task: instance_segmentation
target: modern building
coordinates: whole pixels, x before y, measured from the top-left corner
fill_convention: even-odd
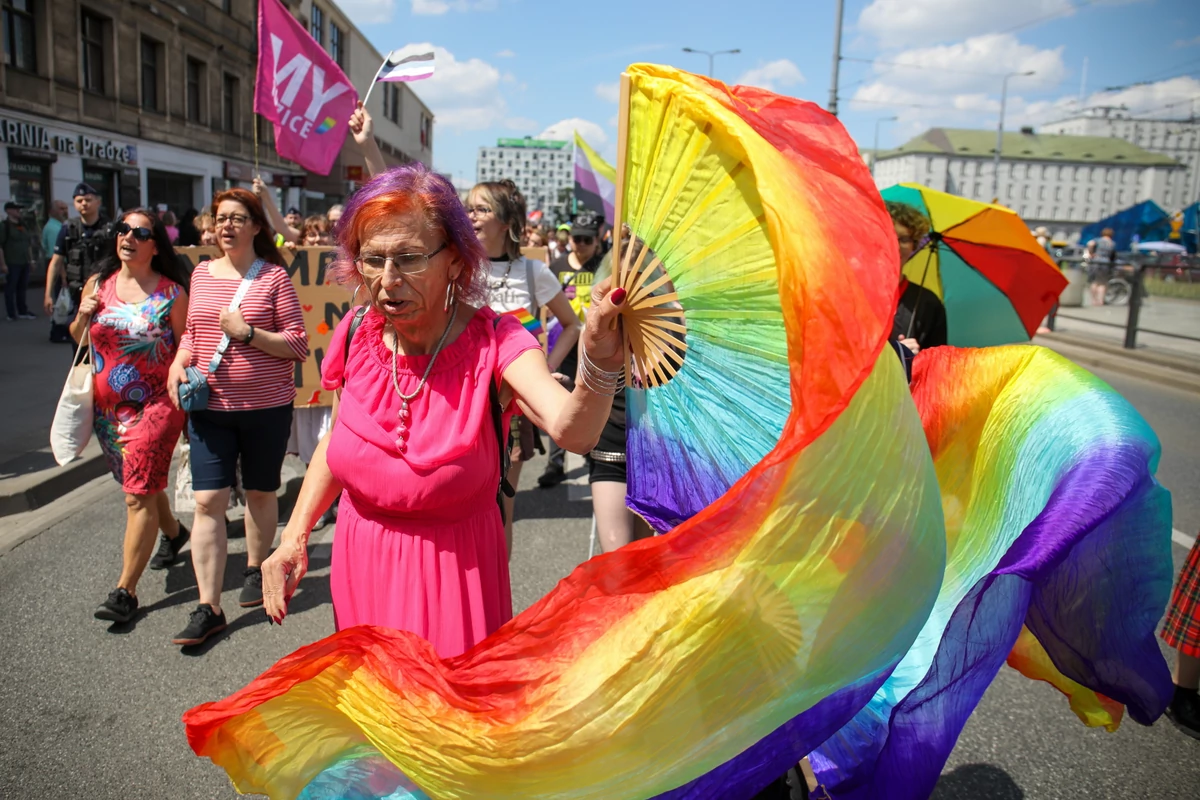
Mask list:
[[[257,159],[262,178],[277,189],[278,204],[318,211],[343,198],[362,177],[351,167],[363,163],[351,138],[329,177],[311,174],[275,154],[271,125],[253,113],[257,38],[257,3],[228,0],[57,0],[2,0],[4,61],[0,66],[0,197],[17,199],[36,222],[42,222],[51,199],[70,200],[73,185],[84,179],[99,189],[106,212],[163,202],[178,214],[189,208],[203,208],[215,192],[236,185],[249,187]],[[389,85],[389,91],[376,90],[370,102],[377,137],[388,161],[432,160],[432,115],[407,86]],[[285,0],[285,4],[344,67],[355,86],[364,92],[382,58],[335,4],[321,0]]]
[[[525,197],[528,212],[539,210],[553,219],[567,219],[570,201],[574,188],[573,149],[570,142],[535,139],[531,137],[520,139],[498,139],[496,147],[480,147],[477,162],[476,182],[503,180],[507,178],[513,180]]]
[[[1152,200],[1167,207],[1167,197],[1178,197],[1187,169],[1172,157],[1149,151],[1121,139],[1107,137],[1037,134],[1030,128],[1004,134],[997,187],[993,194],[996,135],[994,131],[933,128],[896,149],[878,153],[875,169],[875,183],[881,188],[902,182],[917,183],[972,199],[989,202],[994,199],[1018,212],[1030,226],[1046,225],[1055,238],[1072,239],[1083,226],[1143,200]]]
[[[1186,171],[1181,183],[1176,184],[1177,191],[1168,193],[1160,204],[1166,210],[1182,209],[1200,200],[1200,118],[1193,112],[1190,117],[1148,119],[1131,116],[1126,109],[1115,107],[1096,107],[1086,109],[1076,116],[1041,126],[1041,133],[1110,137],[1122,139],[1150,152],[1168,156],[1185,165]]]

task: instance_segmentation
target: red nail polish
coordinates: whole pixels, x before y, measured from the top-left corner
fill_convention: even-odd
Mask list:
[[[625,300],[627,293],[624,287],[620,287],[611,292],[611,299],[614,305],[621,305]]]

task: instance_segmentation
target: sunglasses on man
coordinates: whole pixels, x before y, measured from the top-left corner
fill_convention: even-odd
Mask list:
[[[149,241],[153,236],[153,232],[150,228],[144,227],[133,227],[124,221],[117,223],[114,227],[115,233],[120,236],[132,233],[135,239],[141,242]]]
[[[586,236],[572,236],[571,238],[574,243],[584,245],[590,245],[594,243],[596,237],[584,235]]]

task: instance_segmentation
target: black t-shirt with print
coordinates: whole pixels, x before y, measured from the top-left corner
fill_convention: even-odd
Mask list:
[[[552,261],[549,268],[558,280],[564,294],[570,302],[581,323],[591,302],[591,292],[595,274],[602,260],[602,255],[598,252],[578,270],[573,269],[569,261],[569,254]],[[573,348],[563,361],[558,371],[574,379],[577,369],[577,348]]]

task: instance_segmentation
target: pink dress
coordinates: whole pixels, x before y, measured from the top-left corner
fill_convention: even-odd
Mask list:
[[[334,539],[330,583],[337,629],[366,624],[411,631],[429,640],[442,658],[461,654],[513,616],[504,530],[496,497],[500,475],[499,458],[488,388],[520,354],[539,345],[513,316],[493,325],[494,311],[480,308],[461,335],[441,352],[424,388],[409,404],[411,415],[406,449],[402,454],[396,443],[400,401],[392,382],[392,353],[381,338],[385,319],[373,310],[367,313],[351,344],[348,364],[343,363],[347,330],[353,314],[346,315],[335,331],[322,365],[324,388],[343,391],[327,454],[328,467],[343,489]],[[397,374],[401,392],[412,394],[429,362],[429,356],[399,357]],[[507,432],[514,406],[505,410],[502,429]]]

